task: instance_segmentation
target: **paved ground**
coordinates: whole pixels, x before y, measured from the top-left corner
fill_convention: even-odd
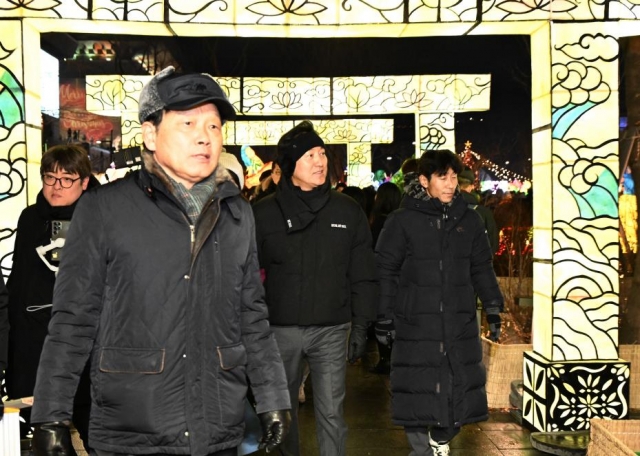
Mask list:
[[[377,360],[375,344],[370,342],[370,350],[365,359],[355,365],[347,367],[347,395],[345,405],[345,414],[349,429],[347,444],[347,456],[407,456],[410,451],[403,429],[390,423],[390,409],[389,376],[370,373],[369,369]],[[529,437],[531,432],[516,423],[507,410],[491,410],[489,421],[465,426],[460,433],[451,443],[451,456],[543,456],[548,454],[532,448]],[[300,406],[301,456],[318,456],[313,409],[313,392],[310,384],[306,386],[306,402]],[[630,417],[634,419],[640,419],[640,411],[634,410]],[[76,447],[79,456],[86,456],[85,452],[80,450],[79,438]],[[264,456],[265,452],[258,452],[253,455]],[[29,456],[29,451],[24,451],[22,456]]]
[[[364,361],[347,369],[347,396],[345,404],[345,414],[349,429],[347,445],[347,456],[407,456],[410,451],[403,429],[392,425],[390,419],[389,377],[370,373],[368,369],[377,356],[373,350]],[[547,454],[532,448],[529,439],[530,433],[515,422],[507,411],[493,410],[487,422],[465,426],[461,432],[451,443],[451,456],[541,456]],[[318,456],[315,430],[315,420],[313,414],[313,390],[307,385],[307,399],[300,409],[301,444],[302,456]]]

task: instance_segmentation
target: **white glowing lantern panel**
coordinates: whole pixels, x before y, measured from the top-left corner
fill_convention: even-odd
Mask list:
[[[431,113],[427,114],[419,114],[418,118],[419,122],[420,147],[420,151],[443,149],[448,149],[455,152],[455,129],[454,125],[455,121],[454,115],[450,113]]]
[[[151,22],[162,22],[164,13],[163,7],[163,3],[156,0],[140,0],[125,2],[110,0],[93,0],[93,8],[92,17],[96,20],[107,20],[120,21],[125,20],[125,14],[128,21]]]
[[[263,115],[326,115],[331,113],[330,106],[330,78],[286,78],[282,79],[272,78],[244,78],[243,93],[243,113],[259,113]]]
[[[371,143],[349,143],[347,152],[348,156],[348,185],[352,186],[365,187],[373,184],[373,177],[371,163]]]
[[[341,143],[358,142],[381,143],[389,143],[393,142],[393,130],[394,124],[393,119],[333,119],[329,120],[314,121],[315,128],[326,143]]]
[[[475,111],[486,110],[490,107],[491,75],[463,75],[449,74],[447,75],[379,76],[333,78],[333,114],[370,114],[393,113]]]
[[[234,125],[234,136],[226,135],[225,140],[226,144],[247,145],[276,145],[282,135],[291,129],[294,125],[292,121],[237,121],[229,123]]]

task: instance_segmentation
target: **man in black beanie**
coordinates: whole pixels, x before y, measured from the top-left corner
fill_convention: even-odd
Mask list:
[[[282,171],[282,177],[275,192],[254,205],[259,261],[265,275],[266,298],[271,326],[276,338],[285,367],[292,406],[292,423],[290,432],[279,450],[286,456],[300,454],[297,420],[298,410],[297,397],[302,378],[303,361],[308,361],[313,389],[320,456],[339,456],[345,454],[347,427],[343,417],[343,403],[345,395],[346,359],[353,363],[364,354],[366,343],[366,326],[376,315],[377,286],[370,230],[364,212],[355,200],[331,189],[327,178],[328,161],[323,142],[309,121],[302,121],[279,140],[277,161]]]

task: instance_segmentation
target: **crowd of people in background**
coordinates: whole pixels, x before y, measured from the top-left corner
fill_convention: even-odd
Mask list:
[[[494,267],[498,276],[522,275],[531,276],[531,262],[514,261],[514,256],[530,257],[533,249],[531,228],[533,222],[532,189],[526,193],[505,191],[501,189],[480,191],[477,177],[470,168],[465,167],[458,177],[461,196],[478,214],[484,221],[494,258]],[[409,183],[416,178],[418,159],[410,158],[403,162],[397,174],[400,176],[399,183],[390,179],[375,186],[370,185],[363,188],[349,185],[342,180],[333,184],[333,188],[355,199],[365,212],[371,224],[374,247],[385,217],[379,213],[380,208],[375,208],[375,202],[381,193],[385,195],[383,199],[388,198],[389,190],[394,185],[399,191],[401,199],[405,194]],[[243,188],[243,194],[252,204],[275,192],[281,173],[277,162],[273,160],[272,169],[262,172],[259,185],[252,188]],[[238,174],[246,172],[241,160],[235,159]],[[395,208],[400,207],[398,201]]]

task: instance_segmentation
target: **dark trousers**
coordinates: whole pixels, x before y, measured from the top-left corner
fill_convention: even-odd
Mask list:
[[[298,420],[298,392],[302,381],[304,360],[308,362],[313,393],[314,410],[316,422],[316,430],[320,456],[344,456],[346,449],[347,426],[343,416],[343,405],[345,396],[347,341],[350,323],[332,326],[271,326],[276,339],[286,372],[292,408],[291,410],[292,422],[290,430],[279,450],[285,456],[300,456]]]
[[[437,442],[448,442],[454,438],[459,433],[460,428],[449,427],[445,428],[438,427],[424,428],[409,428],[405,427],[405,432],[412,451],[409,456],[432,456],[433,454],[429,442],[430,438]]]

